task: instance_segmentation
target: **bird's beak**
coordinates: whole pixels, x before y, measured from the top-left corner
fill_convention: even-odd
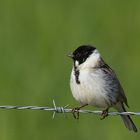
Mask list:
[[[71,53],[67,55],[68,57],[73,58],[75,56]]]

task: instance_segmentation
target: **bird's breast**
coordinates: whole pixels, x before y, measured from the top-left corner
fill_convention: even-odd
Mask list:
[[[98,107],[105,108],[109,106],[109,101],[106,90],[105,89],[105,81],[102,76],[102,72],[101,74],[100,71],[87,70],[83,70],[79,72],[79,78],[80,84],[77,84],[75,78],[74,71],[72,71],[71,76],[70,85],[74,98],[82,104],[86,104],[93,105]]]

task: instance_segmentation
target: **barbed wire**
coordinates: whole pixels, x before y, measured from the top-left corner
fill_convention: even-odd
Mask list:
[[[72,113],[72,110],[74,109],[66,108],[70,105],[67,105],[63,107],[57,107],[55,102],[53,99],[53,107],[49,107],[45,106],[46,107],[32,106],[18,106],[6,105],[0,106],[0,109],[11,109],[26,110],[24,109],[37,110],[52,111],[53,113],[52,119],[53,118],[54,118],[56,113],[64,113],[62,114],[68,113]],[[111,116],[124,115],[136,115],[140,116],[140,112],[120,112],[122,113],[118,112],[110,112],[107,114]],[[92,110],[79,110],[79,113],[88,113],[92,114],[101,115],[102,113],[102,111]]]

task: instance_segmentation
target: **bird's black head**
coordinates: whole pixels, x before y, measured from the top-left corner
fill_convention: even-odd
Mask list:
[[[70,58],[71,57],[74,61],[78,61],[79,63],[80,64],[81,64],[86,61],[86,60],[93,52],[96,48],[90,45],[83,45],[79,47],[71,54]]]

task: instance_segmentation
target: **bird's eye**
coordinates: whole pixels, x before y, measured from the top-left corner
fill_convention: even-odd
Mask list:
[[[81,55],[79,53],[75,56],[78,58],[80,58]]]

